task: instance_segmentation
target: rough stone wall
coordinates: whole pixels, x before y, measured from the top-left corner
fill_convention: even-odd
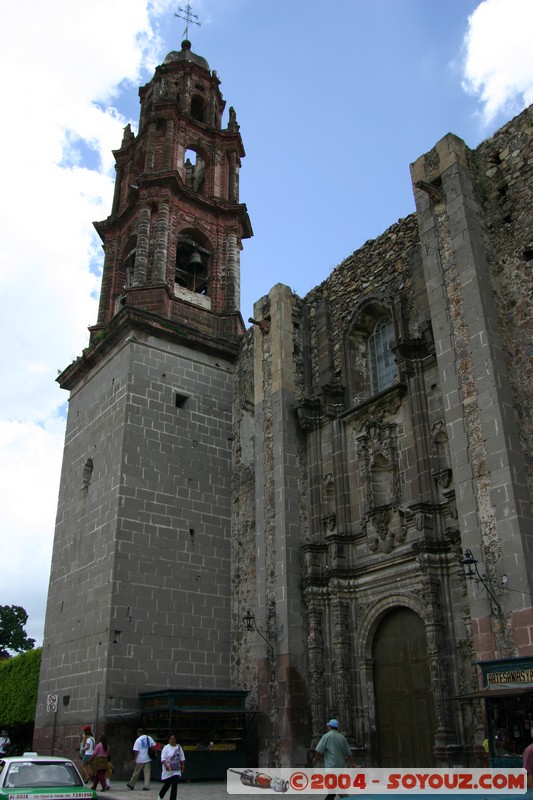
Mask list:
[[[505,359],[515,407],[516,419],[525,460],[530,490],[533,497],[533,347],[532,343],[533,319],[533,216],[531,212],[531,194],[533,186],[533,110],[528,108],[475,150],[473,160],[477,173],[476,187],[487,237],[487,248],[490,274],[502,337],[505,344]]]
[[[413,250],[418,244],[416,215],[411,215],[392,226],[378,238],[367,242],[339,265],[324,282],[310,292],[304,299],[310,309],[313,351],[316,344],[316,334],[313,323],[317,313],[312,310],[322,298],[328,298],[330,309],[331,338],[333,343],[334,377],[342,380],[344,373],[343,335],[354,310],[354,303],[360,304],[370,296],[384,297],[397,292],[400,286],[410,308],[414,311],[415,291],[419,296],[419,287],[414,285],[414,279],[410,272],[410,261]],[[411,335],[416,336],[423,318],[424,308],[409,314],[409,326]],[[313,380],[318,384],[318,365],[315,361]]]

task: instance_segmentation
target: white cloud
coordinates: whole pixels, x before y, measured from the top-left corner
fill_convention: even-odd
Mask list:
[[[0,512],[2,528],[2,556],[3,560],[1,605],[22,605],[30,616],[26,630],[32,638],[40,639],[42,634],[52,541],[51,533],[56,510],[64,429],[62,421],[56,418],[49,418],[43,426],[30,422],[11,422],[0,420],[0,482],[3,500]]]
[[[3,501],[0,505],[0,526],[4,558],[9,557],[9,569],[4,569],[0,604],[20,604],[29,612],[28,634],[41,640],[64,434],[61,409],[68,396],[54,383],[58,371],[66,367],[87,344],[87,326],[96,322],[99,278],[90,271],[90,265],[102,261],[100,245],[91,221],[105,218],[110,211],[113,186],[111,150],[120,146],[125,119],[111,107],[125,81],[137,86],[143,69],[151,70],[157,61],[159,42],[150,15],[168,10],[171,0],[47,0],[30,0],[5,6],[0,34],[0,68],[2,76],[3,123],[0,129],[0,151],[2,155],[3,190],[0,196],[0,295],[2,299],[0,365],[3,386],[0,396],[0,477]],[[84,167],[80,147],[94,150],[95,169]]]
[[[465,43],[466,57],[464,67],[464,88],[481,99],[484,107],[483,114],[485,123],[490,123],[499,114],[513,115],[533,102],[533,49],[531,45],[531,32],[533,28],[533,2],[529,0],[483,0],[469,18]]]

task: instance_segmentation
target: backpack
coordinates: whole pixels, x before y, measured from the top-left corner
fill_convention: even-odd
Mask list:
[[[151,760],[155,760],[157,758],[157,754],[155,748],[149,745],[149,739],[146,735],[145,737],[148,754]]]

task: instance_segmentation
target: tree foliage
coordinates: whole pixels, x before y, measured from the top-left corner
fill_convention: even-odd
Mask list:
[[[27,723],[33,723],[35,718],[42,648],[38,648],[12,658],[0,662],[0,703],[1,725],[11,727]]]
[[[3,604],[0,608],[0,656],[7,657],[10,651],[17,653],[22,653],[31,650],[35,644],[35,640],[28,637],[24,629],[28,616],[24,608],[14,605],[8,606]]]

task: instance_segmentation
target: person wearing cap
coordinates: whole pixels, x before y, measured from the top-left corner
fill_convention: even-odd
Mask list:
[[[93,775],[92,757],[95,747],[95,740],[89,725],[84,725],[82,740],[80,744],[80,755],[82,760],[81,767],[81,771],[85,782],[87,783],[92,779]]]
[[[344,768],[347,761],[352,768],[356,766],[350,747],[345,736],[339,732],[339,722],[335,719],[331,719],[327,724],[328,730],[320,739],[315,748],[315,753],[313,757],[313,765],[322,757],[324,761],[324,768]],[[325,800],[334,800],[336,793],[331,793],[326,796]]]

